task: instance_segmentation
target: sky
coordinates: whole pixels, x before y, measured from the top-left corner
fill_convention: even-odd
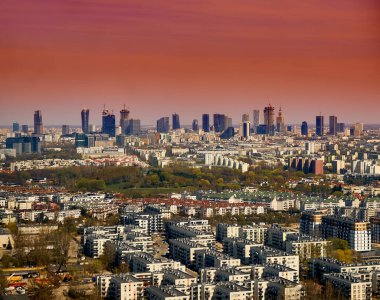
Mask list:
[[[80,124],[80,110],[85,107],[90,109],[90,123],[99,124],[103,104],[118,115],[124,104],[131,110],[131,117],[141,119],[143,124],[154,124],[158,118],[176,113],[180,114],[182,124],[190,124],[195,117],[200,121],[202,113],[224,113],[232,117],[235,125],[240,122],[242,114],[257,109],[261,110],[270,102],[277,110],[281,105],[286,122],[294,124],[305,120],[314,123],[316,114],[337,115],[338,121],[351,122],[380,123],[380,0],[310,0],[306,1],[284,0],[123,0],[1,0],[0,5],[0,125],[6,125],[16,121],[25,124],[32,124],[34,110],[42,110],[44,125]]]

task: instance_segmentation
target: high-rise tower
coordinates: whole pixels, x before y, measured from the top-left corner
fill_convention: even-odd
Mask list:
[[[173,130],[181,129],[180,128],[180,122],[179,115],[176,113],[172,115],[172,124]]]
[[[40,110],[38,110],[34,112],[34,134],[43,134],[43,129],[42,114]]]
[[[83,110],[82,108],[81,115],[82,129],[83,133],[89,134],[89,109],[84,108]]]
[[[203,114],[202,117],[202,128],[204,132],[209,132],[210,130],[210,121],[209,114]]]
[[[128,127],[128,123],[130,111],[127,109],[126,108],[124,104],[124,108],[120,111],[120,125],[122,132],[122,134],[125,134],[126,132],[126,128]]]
[[[276,119],[276,123],[277,131],[281,133],[285,132],[285,129],[284,116],[283,116],[281,107],[280,106],[278,117]]]
[[[111,112],[107,110],[106,111],[105,107],[102,113],[102,133],[107,134],[112,137],[115,137],[116,130],[115,129],[115,115]]]
[[[332,135],[336,135],[337,133],[337,117],[333,115],[329,117],[329,134]]]
[[[324,134],[324,116],[320,115],[318,116],[316,116],[316,135],[319,136],[323,136]]]
[[[268,106],[264,108],[264,124],[266,127],[266,133],[269,134],[273,134],[275,129],[274,126],[274,112],[275,108],[270,104]]]

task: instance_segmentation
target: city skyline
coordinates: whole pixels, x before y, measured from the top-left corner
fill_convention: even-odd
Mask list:
[[[255,108],[263,108],[269,101],[276,107],[282,106],[287,120],[297,123],[307,120],[311,121],[320,110],[326,115],[338,115],[348,123],[364,120],[369,123],[378,123],[380,87],[380,33],[379,2],[374,0],[354,1],[330,1],[324,5],[319,1],[298,2],[278,1],[270,4],[264,1],[205,1],[194,3],[167,3],[163,1],[95,1],[62,3],[43,0],[31,2],[24,0],[16,2],[5,0],[2,5],[7,12],[0,17],[1,39],[0,124],[10,124],[16,119],[23,123],[30,123],[30,112],[39,109],[44,111],[44,124],[78,124],[78,111],[84,107],[91,109],[93,123],[100,124],[101,117],[98,113],[103,103],[116,112],[126,103],[133,116],[153,125],[160,116],[180,113],[183,124],[191,124],[193,118],[205,112],[226,113],[235,120]]]
[[[111,109],[106,109],[106,105],[103,105],[103,109],[95,112],[96,114],[94,118],[94,114],[95,113],[88,108],[83,108],[80,112],[79,119],[73,123],[64,123],[60,124],[56,123],[50,124],[43,124],[43,126],[53,127],[65,125],[82,127],[83,131],[83,114],[86,110],[86,126],[92,125],[101,127],[103,122],[104,113],[115,116],[115,127],[127,127],[121,125],[121,122],[128,122],[121,119],[133,119],[141,121],[143,126],[156,126],[156,122],[160,119],[165,118],[169,118],[171,127],[173,124],[173,118],[176,116],[183,120],[182,115],[177,113],[167,113],[162,116],[158,116],[152,123],[147,122],[144,120],[135,116],[130,118],[129,114],[132,112],[128,110],[127,111],[124,104],[120,111]],[[177,129],[184,127],[192,127],[193,122],[198,116],[201,121],[204,115],[208,115],[209,118],[215,115],[219,116],[223,116],[230,119],[231,126],[238,126],[244,123],[241,118],[248,117],[247,121],[254,125],[255,121],[257,117],[260,125],[266,125],[265,114],[265,110],[269,107],[265,106],[266,107],[254,109],[249,112],[238,115],[236,119],[219,112],[206,112],[189,119],[191,119],[190,123],[186,122],[180,121],[183,125],[176,128]],[[357,123],[362,123],[365,125],[380,125],[380,122],[376,123],[364,122],[361,120],[351,122],[347,122],[339,116],[328,114],[319,113],[314,115],[311,120],[304,120],[298,123],[288,119],[286,114],[281,106],[277,108],[271,104],[267,104],[274,109],[273,116],[272,125],[277,128],[279,117],[285,125],[297,125],[301,126],[305,121],[310,125],[317,126],[316,118],[319,116],[326,117],[326,119],[330,119],[332,117],[339,118],[339,120],[342,124],[351,125]],[[11,127],[16,124],[21,125],[33,125],[33,118],[31,123],[25,122],[16,119],[10,124],[0,124],[3,127]],[[40,110],[34,110],[34,117],[37,112],[43,116],[45,114]],[[330,124],[328,123],[323,125],[324,128],[329,128]],[[95,118],[99,122],[91,122]],[[213,126],[214,122],[207,121]],[[258,116],[255,116],[255,112],[259,112]]]

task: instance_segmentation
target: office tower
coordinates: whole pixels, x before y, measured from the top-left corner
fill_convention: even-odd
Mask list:
[[[266,125],[266,134],[274,134],[274,107],[269,104],[268,106],[264,108],[264,125]]]
[[[180,124],[179,115],[175,113],[175,114],[172,115],[172,122],[173,130],[181,129],[180,128]]]
[[[29,128],[28,125],[22,125],[22,132],[26,134],[30,133],[29,132]]]
[[[253,124],[254,128],[258,127],[260,124],[260,110],[253,110]]]
[[[194,119],[192,123],[192,130],[194,131],[198,131],[199,129],[198,120],[196,119]]]
[[[248,138],[250,135],[250,123],[251,122],[247,121],[243,123],[242,129],[243,133],[242,131],[242,135],[244,138]]]
[[[82,129],[83,133],[89,133],[89,109],[82,109],[81,114]]]
[[[203,114],[202,117],[202,128],[204,132],[209,132],[210,130],[210,121],[209,114]]]
[[[318,116],[316,116],[316,135],[319,136],[323,136],[324,134],[324,116],[320,115]]]
[[[43,134],[43,129],[42,114],[40,110],[38,110],[34,112],[34,134]]]
[[[96,132],[96,125],[95,124],[91,124],[89,127],[89,130],[92,134],[92,132]]]
[[[129,119],[128,122],[128,124],[126,128],[125,134],[130,135],[139,135],[141,131],[141,124],[139,119]]]
[[[308,123],[305,121],[303,121],[301,127],[301,134],[304,136],[308,136]]]
[[[329,134],[332,135],[336,135],[337,133],[337,117],[335,116],[330,116],[329,119]]]
[[[249,114],[243,114],[242,117],[242,123],[247,122],[249,122]]]
[[[226,116],[225,119],[226,117],[225,121],[226,119],[225,124],[225,129],[230,128],[228,127],[232,127],[232,118]]]
[[[157,121],[157,132],[162,133],[168,133],[169,131],[169,117],[163,117],[158,120]]]
[[[40,139],[37,137],[18,137],[14,138],[7,138],[6,141],[6,148],[9,149],[14,149],[16,150],[16,154],[31,153],[38,153],[41,151],[40,146]]]
[[[337,123],[337,133],[344,133],[345,129],[345,123]]]
[[[14,132],[19,132],[20,130],[20,124],[16,122],[14,122],[12,126],[13,133]]]
[[[276,127],[278,132],[280,133],[284,133],[285,131],[284,117],[283,116],[281,107],[280,106],[278,117],[276,119]]]
[[[124,107],[120,112],[120,125],[122,134],[124,134],[126,133],[126,129],[128,125],[128,122],[130,111],[126,109],[125,104]]]
[[[69,125],[62,125],[62,135],[68,135],[70,134],[70,130]]]
[[[214,114],[213,117],[214,128],[215,132],[220,132],[224,131],[227,127],[228,117],[223,114]]]
[[[104,109],[102,113],[102,133],[107,134],[112,137],[115,137],[115,132],[116,132],[115,128],[116,126],[115,119],[115,115],[109,111],[105,109]]]

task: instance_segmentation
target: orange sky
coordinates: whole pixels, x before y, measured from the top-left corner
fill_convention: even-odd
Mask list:
[[[306,120],[313,124],[316,113],[337,114],[340,121],[379,123],[380,101],[380,2],[376,0],[313,0],[305,1],[283,0],[234,0],[175,0],[171,1],[155,0],[71,0],[63,1],[41,0],[2,0],[0,6],[0,124],[5,125],[15,121],[32,124],[33,110],[42,109],[45,124],[79,124],[81,107],[91,108],[90,122],[99,124],[103,102],[117,113],[124,103],[131,109],[131,117],[140,118],[143,124],[153,124],[157,118],[176,112],[180,114],[182,123],[189,123],[203,113],[225,113],[233,117],[235,123],[239,122],[242,114],[256,108],[262,109],[269,100],[276,107],[282,106],[287,122],[294,123]]]

